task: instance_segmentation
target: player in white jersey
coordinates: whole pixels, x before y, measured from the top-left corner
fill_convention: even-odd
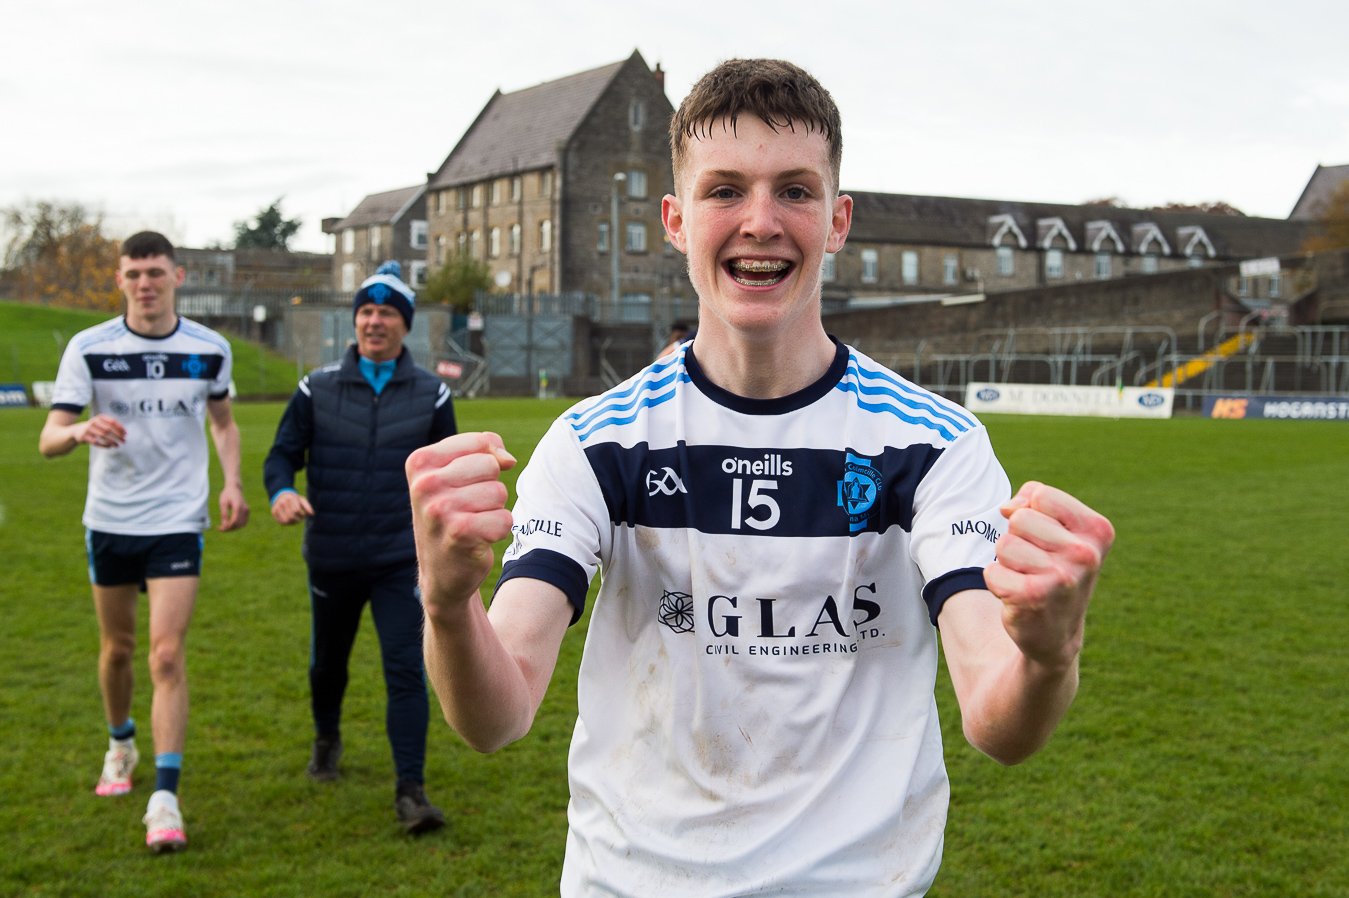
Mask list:
[[[203,531],[209,527],[209,460],[203,426],[208,423],[225,478],[219,499],[221,530],[235,530],[246,524],[249,510],[242,492],[240,442],[229,400],[231,357],[229,343],[213,331],[176,315],[175,291],[185,277],[169,240],[154,232],[140,232],[123,243],[116,280],[128,303],[125,315],[77,334],[68,344],[60,364],[50,413],[38,440],[44,457],[65,456],[83,443],[90,446],[89,481],[84,516],[92,589],[100,630],[99,681],[111,739],[95,794],[109,796],[129,793],[138,756],[131,712],[137,595],[142,589],[148,594],[153,733],[157,782],[145,815],[147,845],[157,852],[177,850],[187,844],[177,798],[188,706],[184,643],[198,589]]]
[[[925,893],[938,868],[948,796],[934,697],[938,627],[969,742],[1002,763],[1017,763],[1043,746],[1075,696],[1085,610],[1114,531],[1107,520],[1064,492],[1032,481],[1014,495],[977,419],[828,337],[820,322],[820,269],[824,253],[841,250],[851,222],[851,199],[837,193],[841,143],[837,108],[819,83],[794,65],[768,59],[725,62],[694,86],[670,125],[676,192],[662,203],[671,245],[684,253],[701,308],[696,338],[605,395],[581,403],[552,426],[521,476],[513,519],[498,475],[515,462],[496,434],[462,434],[414,454],[408,462],[426,617],[427,667],[447,720],[478,750],[491,751],[525,735],[546,689],[566,627],[580,615],[591,576],[602,574],[580,670],[578,718],[570,755],[569,833],[562,877],[564,896],[911,896]],[[515,532],[489,612],[477,593],[493,562],[492,543]]]

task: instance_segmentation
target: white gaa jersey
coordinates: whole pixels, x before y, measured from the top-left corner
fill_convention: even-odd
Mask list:
[[[165,337],[147,337],[131,331],[120,317],[80,332],[69,341],[61,360],[51,407],[79,414],[88,406],[91,416],[101,413],[113,416],[127,429],[126,443],[116,448],[90,447],[89,479],[83,524],[90,529],[123,535],[152,535],[181,532],[201,532],[208,528],[209,459],[204,428],[207,400],[227,397],[233,359],[228,342],[214,331],[180,316],[176,329]]]
[[[887,896],[921,895],[939,866],[949,794],[934,698],[937,645],[934,622],[944,600],[959,590],[984,587],[982,569],[993,559],[1009,485],[980,422],[961,408],[916,386],[841,343],[824,378],[796,395],[766,402],[736,397],[708,382],[687,345],[599,397],[581,402],[552,425],[519,479],[513,543],[505,556],[502,580],[524,575],[561,586],[580,613],[589,580],[599,569],[603,582],[591,615],[579,680],[579,712],[570,753],[569,833],[561,887],[562,896]]]

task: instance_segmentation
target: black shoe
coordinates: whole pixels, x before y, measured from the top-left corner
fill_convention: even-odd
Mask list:
[[[441,828],[446,822],[442,811],[430,803],[425,794],[422,784],[405,780],[398,783],[396,793],[395,808],[398,819],[408,833],[416,835]]]
[[[316,781],[325,782],[337,780],[340,776],[338,763],[344,750],[339,736],[330,737],[320,736],[315,739],[311,760],[306,771],[310,778]]]

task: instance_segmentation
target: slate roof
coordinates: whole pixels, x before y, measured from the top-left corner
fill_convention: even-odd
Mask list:
[[[1349,179],[1349,164],[1333,166],[1318,165],[1310,180],[1290,213],[1289,218],[1293,220],[1313,220],[1319,218],[1322,213],[1323,205],[1340,184]]]
[[[1155,223],[1168,242],[1173,253],[1178,255],[1189,240],[1190,232],[1181,240],[1179,229],[1200,226],[1213,245],[1217,258],[1242,258],[1298,253],[1309,228],[1303,223],[1284,220],[1203,213],[1013,201],[846,191],[855,201],[850,241],[862,243],[967,246],[990,246],[990,217],[1007,214],[1032,244],[1044,219],[1061,219],[1079,247],[1090,246],[1089,231],[1094,238],[1101,222],[1108,222],[1127,244],[1136,224]]]
[[[509,173],[552,167],[557,164],[559,151],[574,134],[586,116],[622,68],[634,58],[641,62],[640,54],[635,53],[628,59],[509,93],[496,92],[440,167],[429,179],[429,189],[475,182]]]
[[[398,220],[402,215],[425,191],[427,185],[419,184],[414,186],[387,191],[366,196],[346,217],[332,225],[331,230],[335,232],[348,228],[390,223]]]

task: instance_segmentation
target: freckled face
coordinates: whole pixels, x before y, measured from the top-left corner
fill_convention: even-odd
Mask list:
[[[689,140],[677,196],[665,196],[661,211],[672,244],[687,256],[689,275],[700,301],[700,332],[710,324],[750,337],[777,337],[788,339],[818,325],[821,265],[824,253],[841,250],[850,225],[852,198],[837,195],[825,138],[816,131],[782,129],[775,131],[753,115],[740,118],[733,133],[728,121],[713,123],[702,137]]]

